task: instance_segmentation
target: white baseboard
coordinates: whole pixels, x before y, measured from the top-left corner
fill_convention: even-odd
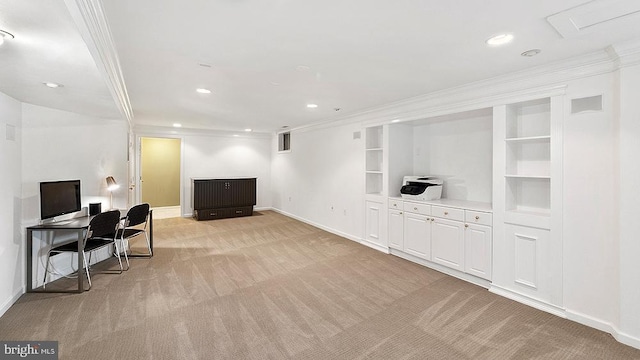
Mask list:
[[[489,291],[496,294],[532,307],[542,311],[544,311],[563,318],[567,318],[565,309],[527,296],[502,287],[494,284],[491,284]]]
[[[304,218],[288,213],[279,209],[274,208],[264,209],[265,210],[271,210],[286,216],[294,219],[308,224],[334,234],[348,239],[362,244],[362,239],[357,237],[337,230],[320,224],[314,222]]]
[[[606,322],[588,315],[567,309],[566,311],[567,319],[571,320],[576,322],[599,330],[610,334],[619,342],[635,348],[640,349],[640,338],[634,337],[621,331],[614,325],[609,322]]]
[[[17,292],[9,299],[2,304],[2,307],[0,307],[0,317],[4,315],[7,310],[24,294],[26,290],[24,286],[20,288],[19,288]]]
[[[389,248],[390,254],[418,264],[448,275],[471,283],[484,288],[488,288],[490,284],[489,280],[482,279],[475,276],[458,271],[420,258],[397,249]]]
[[[375,243],[369,241],[365,239],[362,239],[360,242],[361,244],[371,248],[377,250],[386,254],[389,254],[389,248]]]

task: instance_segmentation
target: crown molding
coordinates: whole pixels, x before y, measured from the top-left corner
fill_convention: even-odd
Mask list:
[[[143,125],[134,125],[132,129],[134,134],[138,136],[155,135],[166,137],[198,136],[219,137],[242,139],[271,139],[273,135],[272,133],[262,132],[254,132],[234,131],[210,129],[182,128],[167,127],[163,126]]]
[[[622,43],[616,44],[609,46],[606,50],[607,52],[618,68],[622,68],[626,67],[640,64],[640,40],[635,40]]]
[[[100,0],[65,0],[66,5],[97,67],[104,77],[107,86],[119,110],[128,122],[130,128],[132,127],[133,113],[123,77],[121,68],[118,57],[107,20]]]
[[[434,92],[372,108],[356,113],[348,114],[330,121],[324,121],[289,129],[288,131],[305,131],[355,123],[359,123],[365,126],[370,126],[389,123],[394,120],[409,121],[488,107],[554,95],[563,94],[569,81],[612,72],[619,68],[607,52],[603,50],[558,62],[536,67]]]

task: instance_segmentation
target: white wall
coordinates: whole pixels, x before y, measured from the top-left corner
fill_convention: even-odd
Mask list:
[[[621,98],[619,129],[619,149],[620,183],[619,191],[620,213],[618,224],[620,231],[620,315],[619,326],[622,333],[635,337],[636,341],[635,346],[640,348],[640,234],[637,226],[640,215],[640,103],[640,65],[624,67],[620,71],[620,100]]]
[[[467,113],[462,116],[447,116],[435,118],[423,125],[416,126],[413,132],[414,162],[414,175],[433,175],[442,178],[444,182],[442,197],[452,199],[492,203],[492,113],[487,111]]]
[[[114,208],[127,208],[127,138],[128,126],[125,121],[102,119],[23,103],[22,109],[22,208],[23,227],[37,224],[40,218],[39,197],[39,182],[53,180],[81,179],[82,206],[86,207],[93,202],[102,202],[103,210],[110,208],[109,199],[105,178],[111,175],[123,185],[114,194]],[[58,233],[55,239],[48,233],[34,233],[34,278],[38,280],[33,286],[38,286],[42,283],[44,256],[51,243],[65,240],[69,237]],[[68,272],[75,263],[72,258],[59,256],[55,267],[61,272]]]
[[[277,153],[277,137],[274,137],[271,149],[273,153],[272,168],[273,185],[272,189],[273,207],[281,211],[353,239],[362,239],[364,223],[363,217],[364,205],[364,148],[363,139],[353,139],[354,132],[362,132],[360,124],[351,124],[347,125],[291,131],[291,152]]]
[[[24,242],[22,238],[21,211],[21,163],[22,159],[21,138],[21,102],[0,93],[0,174],[0,240],[0,316],[4,313],[22,293],[24,288]],[[11,131],[15,131],[15,140],[8,140],[7,135],[8,130],[10,139]]]
[[[82,206],[87,206],[91,202],[102,202],[103,210],[111,207],[105,178],[111,174],[122,186],[113,195],[115,208],[126,208],[127,190],[126,184],[127,174],[127,138],[128,126],[124,120],[113,120],[97,118],[23,103],[23,165],[22,169],[23,183],[24,219],[30,221],[39,219],[39,181],[81,179]]]
[[[615,324],[619,299],[618,284],[618,240],[616,234],[617,201],[616,196],[618,190],[616,186],[617,170],[616,150],[617,128],[615,118],[614,74],[606,74],[569,82],[565,98],[563,128],[563,245],[564,279],[563,283],[564,305],[569,312],[598,319],[603,323]],[[571,99],[597,95],[603,95],[603,111],[571,114]]]
[[[271,137],[257,136],[241,136],[237,137],[217,135],[183,135],[183,178],[182,182],[183,202],[183,213],[186,217],[193,213],[192,202],[192,193],[191,178],[257,177],[257,201],[256,208],[271,207]]]

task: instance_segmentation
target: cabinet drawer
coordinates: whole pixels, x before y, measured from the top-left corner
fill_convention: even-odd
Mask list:
[[[389,199],[388,205],[389,209],[402,210],[403,210],[403,201],[395,199]]]
[[[403,202],[403,210],[407,212],[415,213],[425,215],[430,215],[431,213],[431,205],[412,202]]]
[[[465,222],[489,226],[492,226],[492,214],[490,213],[473,211],[469,210],[465,210]]]
[[[432,208],[432,215],[441,218],[455,220],[460,221],[464,221],[464,210],[452,208],[437,206],[433,205]]]

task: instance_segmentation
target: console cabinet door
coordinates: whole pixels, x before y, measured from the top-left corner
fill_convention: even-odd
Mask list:
[[[465,261],[465,272],[491,281],[492,237],[492,229],[488,226],[473,224],[465,224],[464,237]]]
[[[405,212],[404,215],[404,251],[409,254],[428,260],[431,260],[431,222],[428,216]]]
[[[388,222],[389,236],[388,240],[389,242],[389,247],[400,250],[403,250],[404,244],[404,230],[403,232],[404,223],[403,212],[400,210],[389,210],[389,218]]]
[[[371,201],[366,201],[365,228],[365,239],[370,242],[379,245],[383,245],[384,237],[382,236],[383,218],[384,214],[382,213],[383,209],[382,204],[377,202]]]
[[[464,271],[464,227],[462,222],[438,218],[435,218],[432,225],[432,235],[431,239],[432,245],[432,261],[440,264],[460,271]]]

